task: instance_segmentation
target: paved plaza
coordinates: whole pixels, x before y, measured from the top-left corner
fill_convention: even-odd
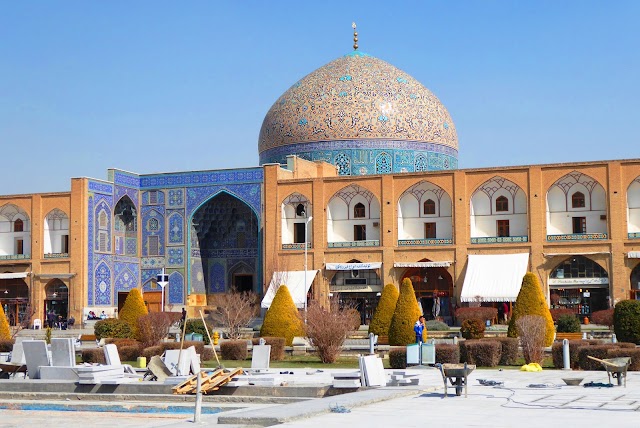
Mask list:
[[[470,376],[467,398],[455,396],[455,391],[450,388],[448,397],[444,398],[442,380],[439,371],[432,369],[412,369],[420,378],[420,385],[413,386],[375,388],[354,393],[287,404],[241,403],[221,403],[218,407],[235,409],[213,415],[203,414],[201,424],[194,424],[188,407],[182,414],[167,413],[157,409],[148,413],[117,413],[106,411],[54,411],[62,406],[74,407],[71,400],[36,400],[42,410],[11,410],[35,402],[27,400],[3,400],[9,409],[1,410],[0,427],[45,426],[55,420],[66,428],[135,427],[175,427],[219,424],[223,426],[263,426],[277,424],[290,427],[364,427],[368,426],[403,427],[421,427],[430,425],[476,427],[566,427],[584,423],[595,426],[637,427],[640,423],[640,373],[629,372],[626,386],[588,388],[583,386],[587,382],[608,383],[606,372],[546,370],[537,374],[512,370],[477,369]],[[563,378],[584,378],[581,386],[566,386]],[[292,383],[303,383],[306,376],[302,373],[291,376]],[[481,379],[504,384],[500,386],[482,386],[477,379]],[[143,404],[110,402],[133,409]],[[92,403],[83,400],[86,409]],[[98,409],[101,403],[94,403]],[[108,410],[106,403],[102,410]]]

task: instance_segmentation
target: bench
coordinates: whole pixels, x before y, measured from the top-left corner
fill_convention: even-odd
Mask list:
[[[89,342],[96,343],[97,339],[95,335],[93,334],[80,334],[78,337],[77,341],[79,345],[82,345],[84,341],[85,342]]]
[[[579,340],[583,339],[583,333],[581,332],[576,332],[574,333],[556,333],[556,335],[555,340],[560,341],[564,339],[571,340]]]

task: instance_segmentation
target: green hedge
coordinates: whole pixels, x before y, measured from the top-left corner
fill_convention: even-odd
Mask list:
[[[192,319],[187,319],[185,333],[196,333],[202,335],[204,344],[210,344],[210,342],[207,334],[207,330],[202,320],[198,318]],[[212,326],[207,323],[207,328],[209,329],[209,333],[212,334]]]
[[[462,335],[465,339],[479,339],[484,337],[485,327],[485,322],[479,319],[475,318],[470,318],[464,320],[461,325],[460,331]]]
[[[625,342],[632,342],[636,344],[640,344],[640,300],[625,300],[619,302],[615,305],[613,318],[614,326],[614,330],[618,340]]]
[[[519,341],[517,338],[503,337],[497,337],[493,338],[485,338],[481,340],[488,341],[495,341],[501,344],[501,354],[500,359],[498,364],[506,366],[515,365],[516,362],[519,355]]]
[[[92,349],[88,349],[82,350],[81,359],[82,357],[82,362],[87,363],[91,363],[106,364],[103,348],[94,348]]]
[[[113,318],[110,318],[98,321],[94,324],[94,333],[97,339],[99,340],[103,338],[133,338],[133,333],[130,326],[127,322]]]
[[[581,326],[579,321],[574,314],[564,314],[559,317],[557,321],[557,325],[556,330],[559,333],[576,333],[581,332]]]

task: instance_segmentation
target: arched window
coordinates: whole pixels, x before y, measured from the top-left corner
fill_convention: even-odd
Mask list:
[[[433,215],[436,213],[435,208],[435,203],[433,200],[429,199],[424,202],[423,207],[423,211],[424,215]]]
[[[149,231],[157,231],[159,228],[159,222],[157,219],[153,218],[151,219],[150,219],[148,224],[149,226]]]
[[[501,196],[496,199],[496,212],[505,212],[509,210],[509,204],[508,200],[505,196]]]
[[[22,220],[20,219],[16,219],[14,223],[14,232],[20,232],[24,231],[24,224]]]
[[[296,206],[296,216],[302,217],[306,217],[306,214],[304,205],[301,203]]]
[[[106,229],[107,227],[107,215],[105,211],[103,209],[99,214],[99,228],[102,229]]]
[[[365,218],[366,214],[365,213],[365,206],[361,203],[357,203],[354,207],[354,218]]]
[[[577,192],[572,195],[572,208],[584,208],[585,206],[585,197],[583,193],[581,192]]]

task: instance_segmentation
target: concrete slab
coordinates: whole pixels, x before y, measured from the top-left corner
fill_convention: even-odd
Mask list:
[[[271,345],[254,345],[252,352],[251,369],[269,369]]]
[[[65,380],[73,382],[78,381],[79,377],[77,372],[74,367],[64,366],[40,366],[40,379],[45,380]]]
[[[75,356],[75,349],[73,339],[69,338],[52,338],[51,341],[52,366],[61,366],[72,367],[76,365]]]
[[[22,342],[28,373],[28,377],[31,379],[40,379],[40,366],[46,366],[50,365],[46,342],[43,340],[34,340],[30,341],[28,340]]]

